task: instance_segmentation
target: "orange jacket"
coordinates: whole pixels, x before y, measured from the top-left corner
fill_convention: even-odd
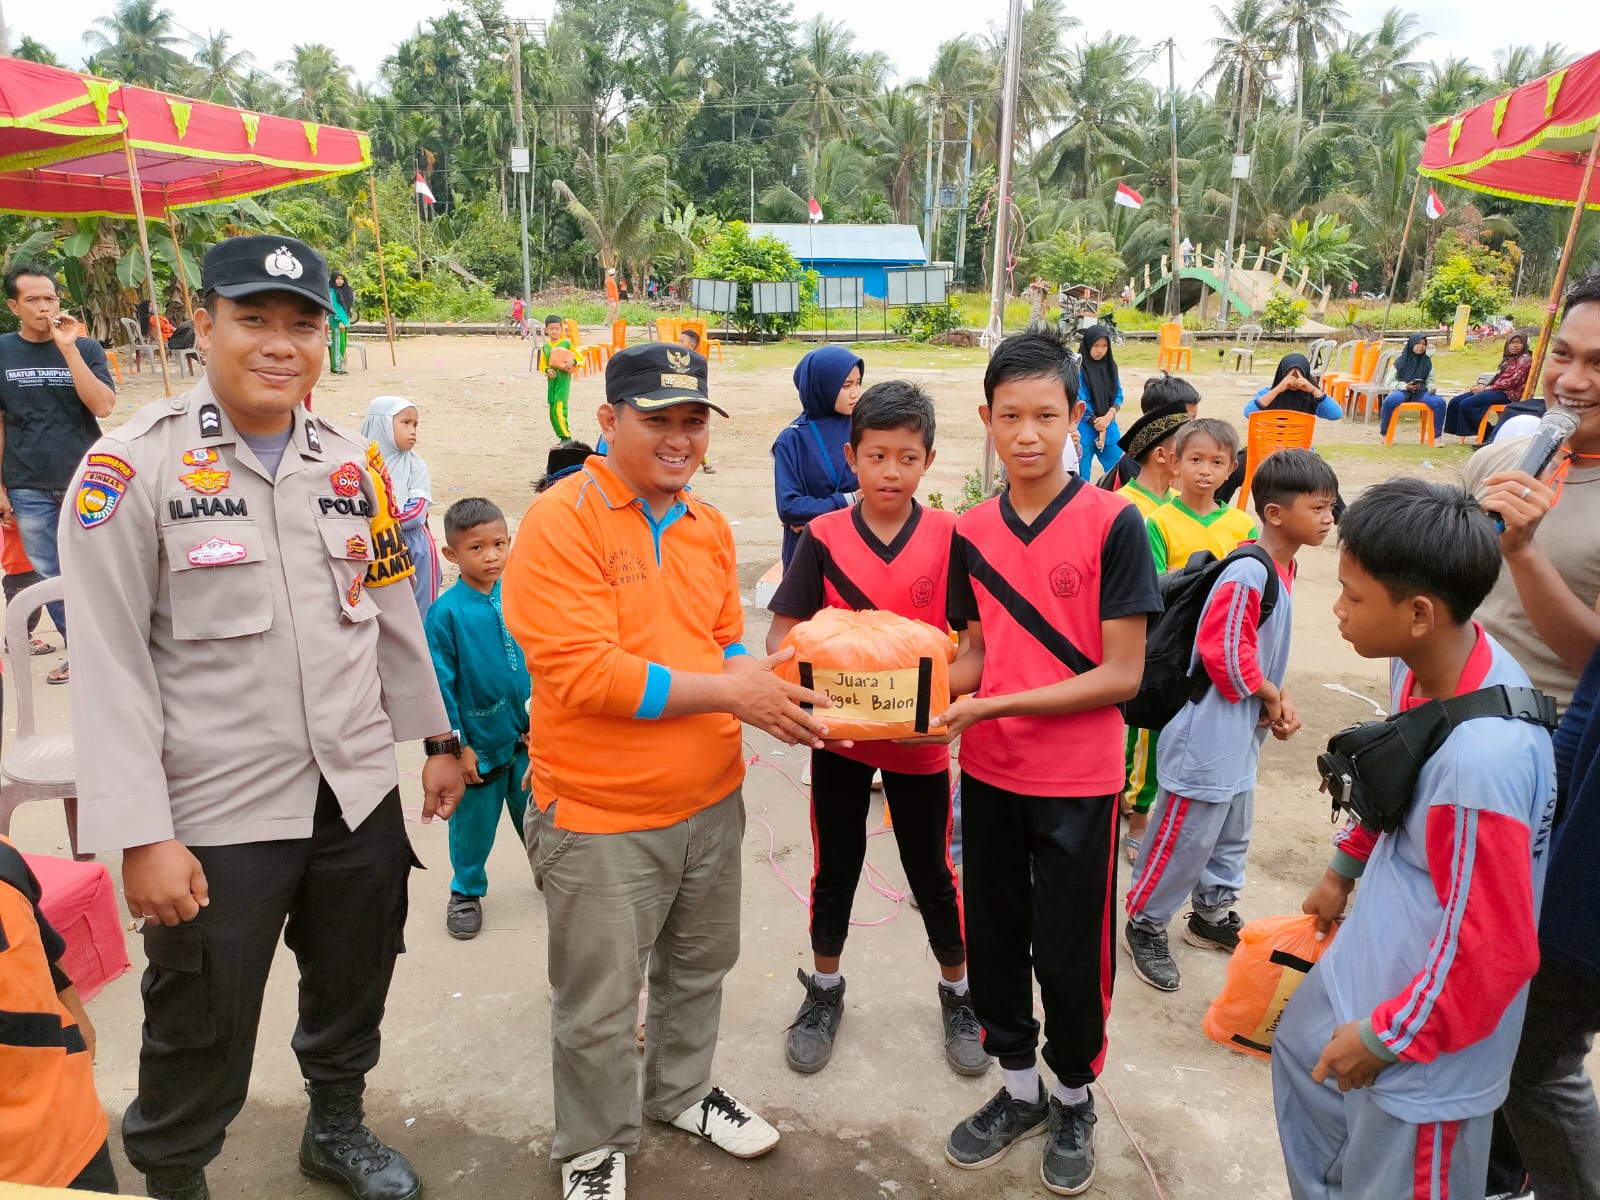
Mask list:
[[[107,1137],[108,1120],[96,1093],[90,1058],[78,1026],[57,995],[71,984],[56,964],[65,946],[39,911],[40,885],[11,841],[0,836],[0,1180],[46,1187],[65,1187],[85,1168]]]
[[[607,300],[611,302],[618,302],[620,298],[619,288],[616,275],[607,275],[605,283],[605,289]]]
[[[686,491],[659,522],[600,457],[589,457],[584,468],[539,496],[523,518],[501,585],[506,626],[523,647],[533,679],[531,714],[533,797],[542,811],[558,800],[556,826],[579,832],[608,833],[660,828],[675,824],[723,798],[743,782],[741,731],[737,718],[718,713],[661,719],[674,670],[719,674],[727,658],[746,653],[732,531],[722,514]]]

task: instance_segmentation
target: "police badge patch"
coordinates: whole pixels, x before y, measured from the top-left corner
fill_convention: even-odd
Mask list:
[[[94,529],[111,518],[135,473],[134,468],[121,458],[114,455],[99,452],[90,454],[74,500],[75,513],[81,526],[86,529]]]

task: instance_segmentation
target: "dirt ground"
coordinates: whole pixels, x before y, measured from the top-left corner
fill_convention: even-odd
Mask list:
[[[800,756],[759,734],[750,734],[743,957],[729,978],[716,1078],[783,1129],[779,1150],[755,1163],[738,1163],[665,1127],[649,1128],[628,1180],[639,1200],[682,1195],[853,1200],[1040,1194],[1038,1140],[981,1174],[956,1171],[942,1160],[944,1136],[999,1086],[998,1070],[978,1080],[956,1078],[944,1065],[934,990],[937,973],[915,911],[862,886],[848,953],[849,1011],[830,1067],[804,1078],[784,1066],[781,1044],[800,997],[794,971],[809,962],[803,891],[812,856]],[[383,1060],[368,1081],[370,1122],[412,1158],[435,1200],[555,1197],[560,1190],[547,1162],[551,1123],[543,911],[518,841],[507,828],[492,857],[483,936],[458,944],[442,930],[450,872],[444,827],[412,825],[411,837],[428,871],[414,877],[406,954],[391,991]],[[1122,958],[1099,1104],[1097,1196],[1211,1200],[1285,1197],[1266,1064],[1227,1052],[1200,1034],[1201,1016],[1223,981],[1225,959],[1173,940],[1185,983],[1176,995],[1160,995],[1137,980]],[[530,375],[526,346],[483,338],[430,337],[401,343],[396,368],[381,343],[368,343],[370,370],[322,381],[314,402],[319,416],[353,430],[371,397],[394,392],[417,400],[438,509],[465,495],[484,494],[520,517],[551,441],[540,378]],[[1332,733],[1386,705],[1382,666],[1359,659],[1337,636],[1331,615],[1336,557],[1332,544],[1302,556],[1289,682],[1306,727],[1289,745],[1269,741],[1262,755],[1249,885],[1240,906],[1245,919],[1294,911],[1328,857],[1329,809],[1317,792],[1313,756]],[[715,428],[711,453],[718,471],[694,484],[734,522],[747,601],[779,550],[768,446],[798,409],[789,374],[803,347],[729,348],[711,372],[713,394],[735,414]],[[299,1176],[293,1160],[304,1104],[289,1037],[294,1021],[295,965],[285,952],[269,987],[251,1096],[210,1176],[217,1200],[337,1194]],[[953,496],[981,456],[981,352],[865,346],[866,383],[897,376],[920,382],[937,400],[939,459],[923,486]],[[114,1125],[135,1091],[140,1017],[138,936],[128,934],[133,970],[111,984],[89,1007],[99,1030],[98,1081]],[[1319,430],[1319,445],[1340,472],[1346,497],[1393,472],[1456,477],[1464,449],[1381,447],[1373,425],[1338,423]],[[1242,403],[1271,377],[1264,360],[1250,377],[1204,368],[1194,374],[1206,415],[1227,417],[1242,429]],[[60,808],[34,804],[17,813],[13,836],[31,851],[66,852]],[[600,380],[575,381],[572,425],[578,437],[594,438]],[[869,859],[895,889],[905,884],[889,838],[872,838]],[[161,393],[149,373],[129,380],[115,421]],[[42,724],[65,721],[66,689],[38,687]],[[407,805],[419,805],[418,748],[400,750]],[[747,639],[759,647],[767,616],[751,606]],[[1126,368],[1124,381],[1133,410],[1146,370]],[[127,1190],[139,1182],[117,1149]],[[35,680],[58,659],[35,659]]]

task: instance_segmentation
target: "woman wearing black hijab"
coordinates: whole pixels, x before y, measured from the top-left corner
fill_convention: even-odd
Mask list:
[[[1303,354],[1291,353],[1284,356],[1277,366],[1272,384],[1260,390],[1244,409],[1246,418],[1258,411],[1287,411],[1307,413],[1323,420],[1339,420],[1344,412],[1312,379],[1309,360]]]
[[[1432,412],[1435,430],[1443,430],[1447,403],[1430,388],[1432,363],[1427,351],[1427,336],[1418,332],[1409,338],[1405,350],[1396,360],[1394,366],[1396,388],[1383,401],[1380,411],[1380,435],[1387,435],[1394,412],[1400,404],[1407,402],[1425,402]]]
[[[1084,332],[1079,351],[1080,398],[1086,406],[1079,428],[1081,442],[1079,473],[1084,479],[1089,477],[1085,467],[1098,458],[1102,470],[1110,470],[1121,457],[1120,432],[1115,419],[1123,402],[1122,384],[1111,346],[1111,331],[1105,325],[1095,324]]]

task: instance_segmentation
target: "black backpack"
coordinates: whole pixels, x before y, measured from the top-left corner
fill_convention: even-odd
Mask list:
[[[1278,601],[1279,581],[1276,565],[1265,550],[1253,543],[1245,543],[1219,561],[1210,551],[1196,551],[1183,567],[1160,578],[1163,613],[1147,634],[1143,677],[1137,695],[1125,704],[1125,720],[1134,728],[1159,730],[1167,725],[1187,701],[1198,699],[1212,684],[1202,664],[1190,669],[1199,623],[1207,600],[1226,566],[1245,556],[1257,559],[1266,568],[1266,584],[1262,595],[1258,625],[1266,620]]]

